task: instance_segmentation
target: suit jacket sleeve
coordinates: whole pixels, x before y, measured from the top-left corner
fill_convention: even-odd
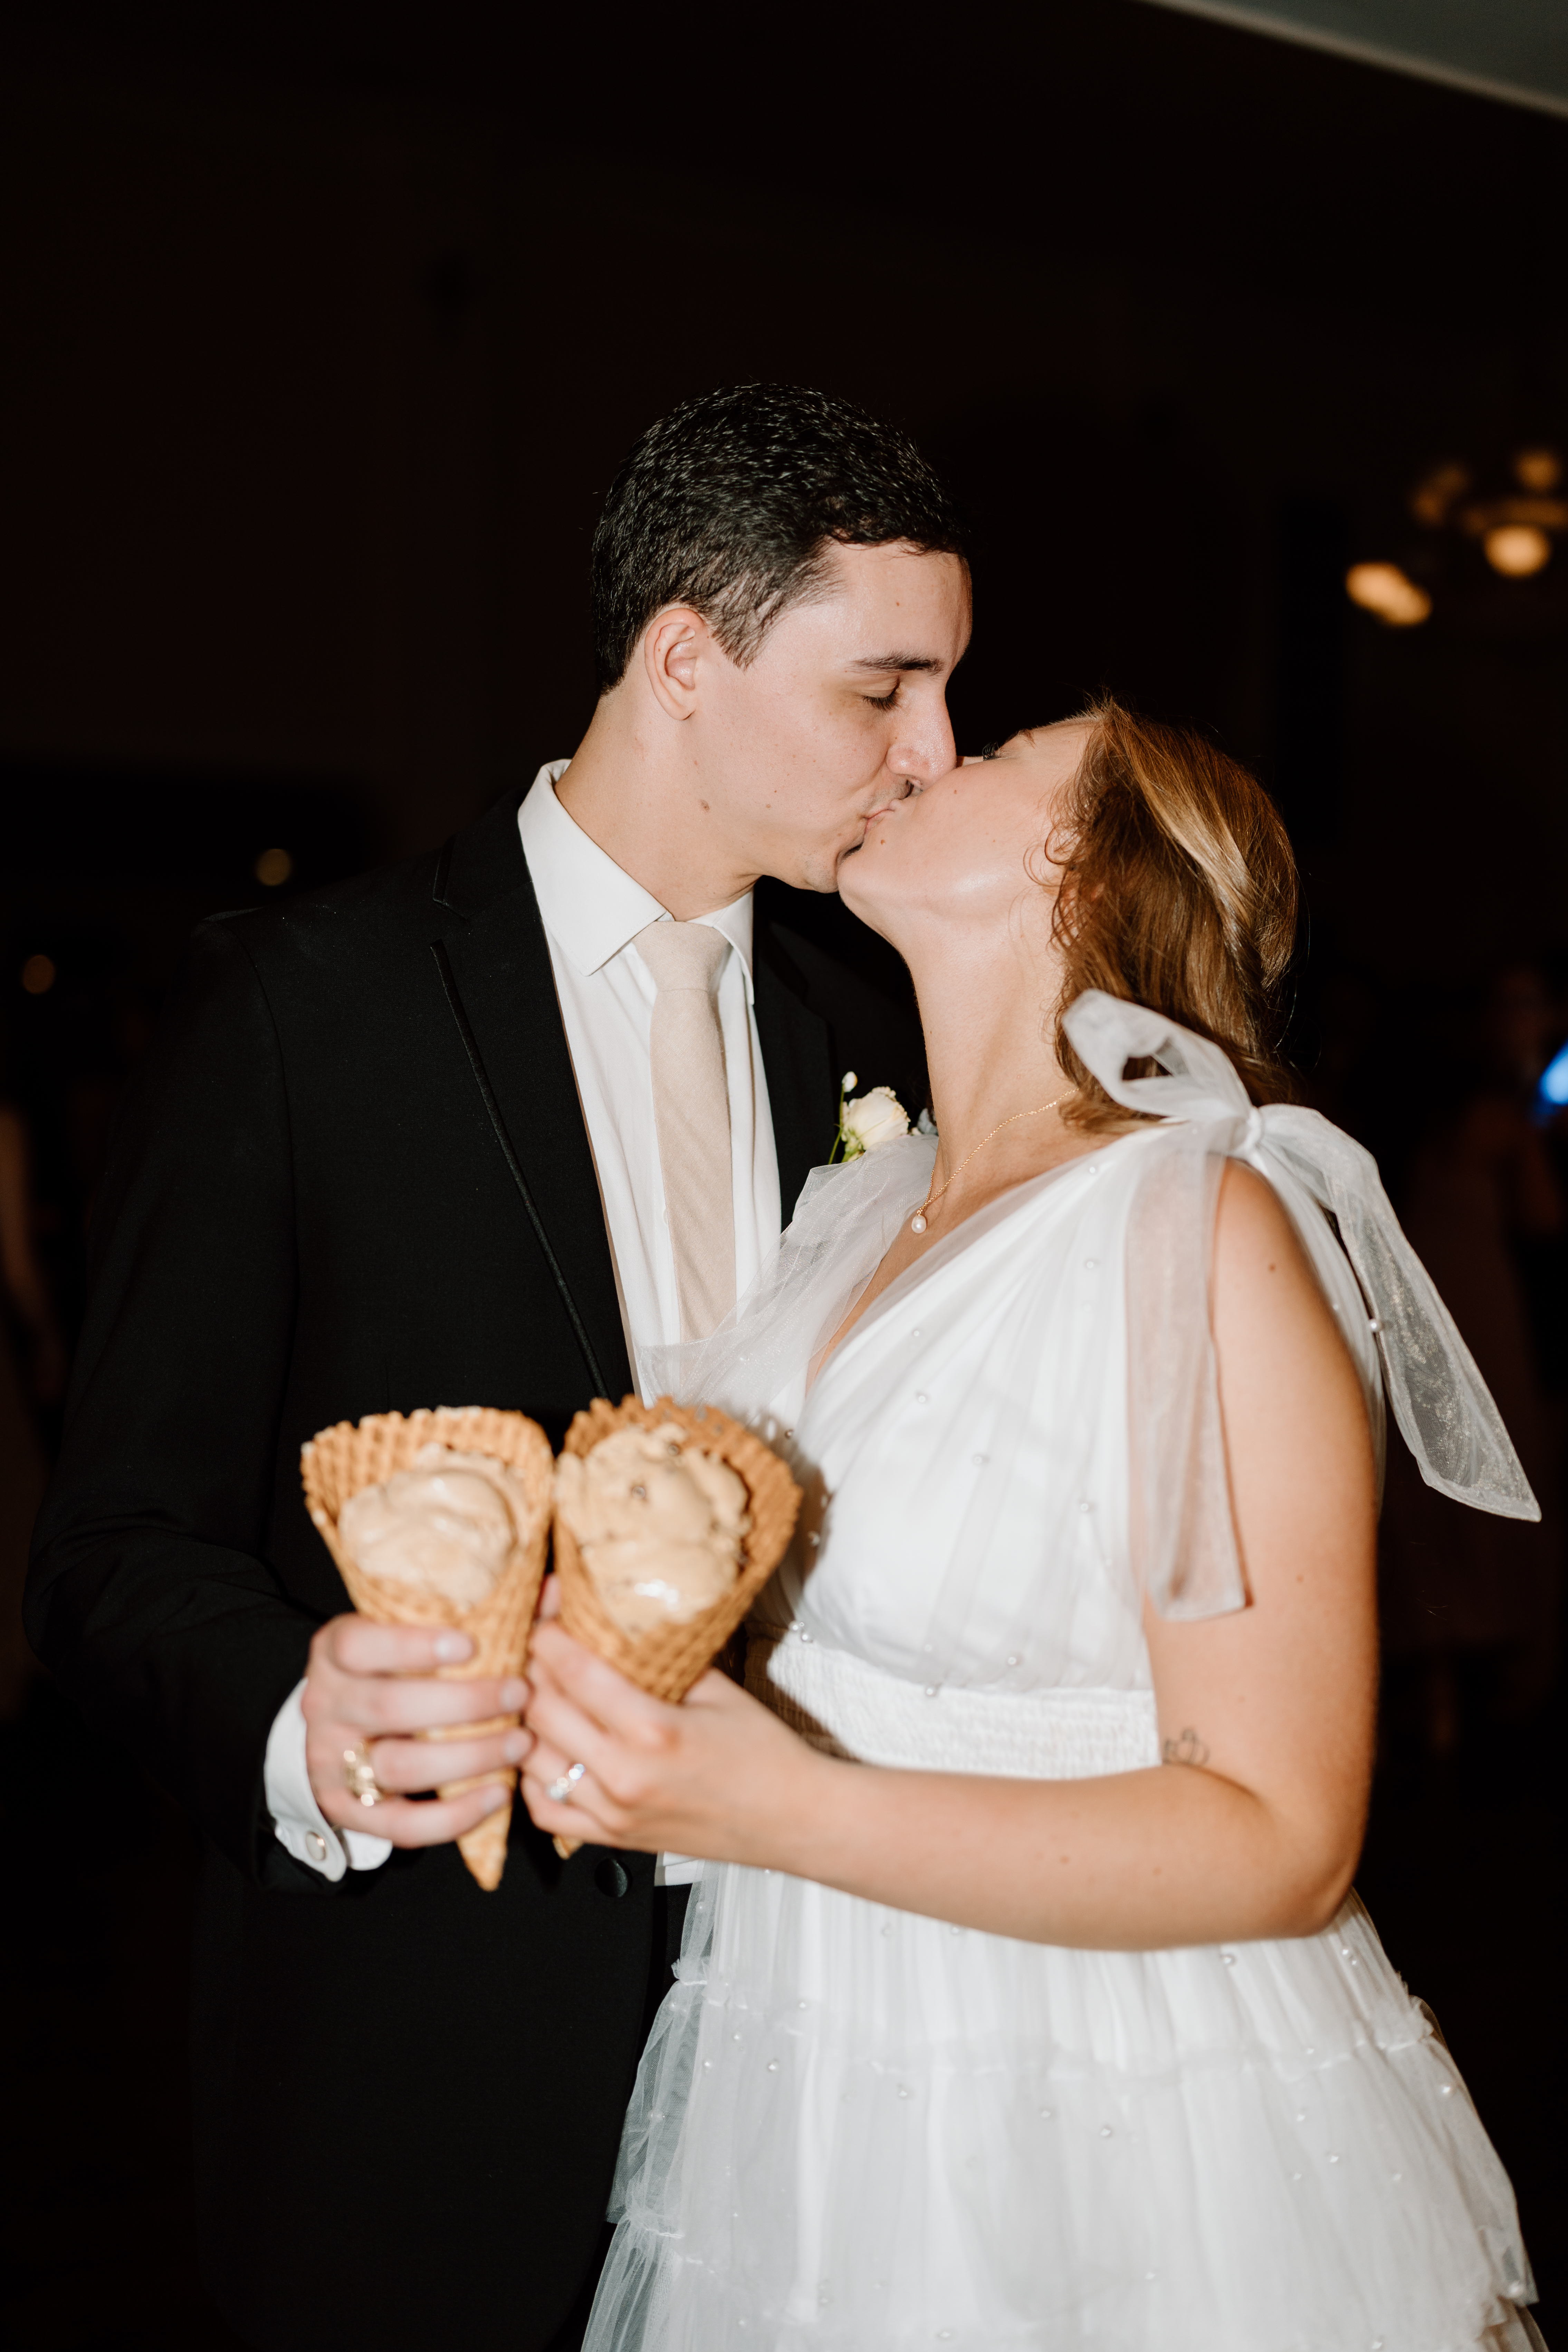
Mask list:
[[[277,1711],[302,1674],[314,1620],[288,1601],[263,1558],[295,1309],[295,1237],[289,1110],[281,1055],[264,992],[243,942],[220,920],[198,930],[170,1013],[121,1117],[94,1225],[89,1306],[75,1368],[61,1458],[37,1524],[27,1600],[28,1632],[37,1651],[91,1719],[120,1740],[248,1875],[279,1885],[306,1879],[271,1838],[261,1790],[267,1738]]]

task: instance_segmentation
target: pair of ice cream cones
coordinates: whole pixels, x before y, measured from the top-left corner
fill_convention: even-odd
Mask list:
[[[576,1415],[564,1439],[564,1454],[583,1457],[621,1429],[677,1427],[689,1446],[726,1465],[746,1487],[747,1526],[733,1581],[716,1601],[686,1618],[631,1637],[611,1616],[573,1529],[554,1502],[550,1444],[537,1423],[517,1412],[478,1407],[377,1415],[322,1431],[302,1449],[301,1468],[307,1509],[336,1561],[355,1610],[376,1622],[455,1626],[471,1636],[474,1653],[461,1664],[437,1669],[445,1678],[520,1675],[525,1664],[553,1524],[562,1626],[651,1695],[679,1704],[736,1630],[789,1543],[800,1493],[783,1463],[760,1438],[712,1407],[680,1408],[664,1398],[650,1407],[629,1396],[617,1408],[601,1399]],[[339,1522],[353,1497],[409,1468],[433,1444],[502,1465],[514,1496],[514,1540],[502,1570],[483,1601],[465,1610],[441,1593],[378,1575],[350,1550]],[[481,1887],[494,1890],[504,1866],[518,1772],[509,1768],[482,1777],[506,1787],[508,1801],[458,1841],[464,1862]],[[500,1718],[429,1737],[469,1737],[500,1727]],[[479,1781],[443,1783],[438,1794],[450,1799]],[[568,1857],[576,1845],[558,1837],[556,1849]]]

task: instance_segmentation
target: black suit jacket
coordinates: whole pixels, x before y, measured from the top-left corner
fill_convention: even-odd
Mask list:
[[[493,2337],[522,2352],[548,2344],[592,2265],[641,2032],[653,1915],[652,1857],[587,1848],[563,1866],[519,1807],[500,1890],[481,1893],[452,1847],[406,1853],[333,1885],[292,1862],[272,1834],[261,1787],[268,1729],[303,1670],[311,1631],[347,1600],[300,1497],[299,1448],[321,1426],[377,1411],[476,1402],[523,1409],[558,1439],[576,1408],[631,1385],[609,1248],[512,795],[435,856],[280,908],[215,919],[196,933],[181,986],[122,1118],[95,1224],[95,1276],[59,1467],[38,1524],[28,1608],[34,1644],[68,1689],[185,1808],[205,1834],[193,2000],[198,2193],[207,2278],[237,2331],[275,2352],[337,2352],[353,2339],[400,2348]],[[786,1206],[832,1141],[838,1076],[847,1065],[922,1098],[918,1033],[870,939],[837,906],[763,885],[755,911],[755,998]]]

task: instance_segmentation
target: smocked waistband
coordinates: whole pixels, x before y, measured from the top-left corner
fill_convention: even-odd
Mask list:
[[[1160,1758],[1154,1696],[1149,1689],[1052,1688],[1024,1693],[939,1685],[930,1689],[886,1673],[851,1654],[788,1635],[773,1640],[752,1628],[748,1651],[747,1686],[815,1745],[830,1752],[889,1767],[1041,1779],[1091,1777],[1152,1766]]]

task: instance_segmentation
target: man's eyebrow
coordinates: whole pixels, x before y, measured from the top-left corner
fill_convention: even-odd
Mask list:
[[[944,665],[936,657],[896,651],[879,657],[861,657],[849,665],[853,669],[863,672],[879,674],[894,671],[935,672]]]

